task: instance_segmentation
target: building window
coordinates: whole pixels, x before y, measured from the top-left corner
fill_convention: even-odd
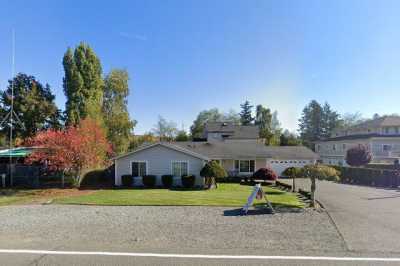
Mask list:
[[[383,151],[390,151],[391,149],[391,145],[385,144],[383,144]]]
[[[332,146],[332,150],[335,151],[336,151],[336,144],[333,144]]]
[[[141,176],[145,176],[147,173],[147,163],[142,161],[134,161],[131,163],[132,171],[132,176],[134,177]]]
[[[255,160],[235,160],[235,170],[236,170],[240,172],[248,173],[250,172],[254,172],[255,166]]]
[[[178,176],[187,175],[188,173],[188,162],[184,161],[172,161],[172,175],[174,176]]]
[[[399,134],[399,127],[395,127],[395,133],[398,134]]]
[[[342,149],[345,150],[346,150],[346,144],[344,144],[346,143],[342,144]]]

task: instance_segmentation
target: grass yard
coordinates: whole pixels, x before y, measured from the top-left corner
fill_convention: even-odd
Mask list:
[[[209,190],[179,190],[157,189],[116,189],[100,190],[90,194],[79,196],[56,198],[53,203],[64,204],[78,204],[101,205],[138,205],[145,206],[149,205],[158,206],[239,206],[243,206],[246,202],[253,188],[252,186],[247,186],[235,184],[220,183],[217,189]],[[268,186],[263,188],[272,204],[276,207],[286,207],[303,208],[305,204],[297,198],[297,194],[283,191]],[[255,204],[264,202],[262,201],[256,201]]]
[[[16,204],[41,204],[58,198],[71,197],[81,195],[86,195],[94,192],[92,191],[81,190],[75,189],[57,189],[52,188],[48,189],[0,189],[0,206]]]

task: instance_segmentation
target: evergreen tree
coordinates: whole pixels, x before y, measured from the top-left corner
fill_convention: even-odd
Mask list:
[[[86,43],[80,43],[73,52],[69,47],[63,58],[63,63],[65,74],[63,81],[64,92],[67,98],[66,107],[66,121],[68,125],[77,125],[81,119],[88,117],[92,118],[98,121],[102,121],[102,116],[101,112],[102,108],[103,92],[102,68],[99,59],[91,48]]]
[[[240,120],[242,125],[250,125],[253,121],[254,119],[252,115],[252,109],[253,107],[247,99],[243,104],[240,105],[242,110],[240,113],[241,120],[240,118]]]
[[[335,129],[339,127],[341,122],[339,114],[335,111],[332,111],[328,103],[324,103],[326,104],[322,107],[317,101],[313,100],[303,109],[302,117],[299,121],[299,126],[300,136],[304,144],[310,148],[314,148],[313,142],[322,139],[330,137]]]
[[[323,110],[320,104],[316,100],[312,100],[303,110],[301,119],[298,121],[300,122],[299,127],[300,135],[302,140],[305,145],[311,148],[314,148],[313,142],[322,138],[323,132]]]
[[[131,133],[136,123],[136,121],[131,120],[127,108],[127,97],[129,94],[129,87],[128,83],[129,79],[129,75],[126,70],[114,69],[106,76],[104,82],[105,86],[104,87],[103,106],[104,122],[107,128],[107,137],[113,147],[113,149],[116,154],[120,154],[126,152],[129,147]]]
[[[15,136],[24,139],[31,137],[41,130],[49,128],[53,128],[57,129],[61,127],[60,121],[61,117],[60,112],[54,103],[55,97],[51,92],[50,86],[41,84],[34,76],[29,76],[20,72],[13,80],[8,80],[9,84],[6,90],[1,92],[1,101],[0,112],[3,118],[10,111],[11,101],[11,87],[13,82],[14,92],[14,106],[13,108],[15,113],[23,124],[15,123]],[[3,128],[5,136],[9,133],[7,128]]]
[[[301,140],[299,140],[297,136],[295,134],[291,133],[287,130],[285,130],[280,136],[280,146],[296,146],[301,144]]]

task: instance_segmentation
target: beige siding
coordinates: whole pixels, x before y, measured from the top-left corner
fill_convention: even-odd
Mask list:
[[[147,175],[156,175],[158,178],[158,184],[160,184],[160,177],[163,175],[170,174],[172,173],[172,169],[171,165],[172,161],[188,161],[189,174],[192,174],[196,176],[196,185],[202,185],[202,179],[200,176],[200,171],[204,164],[203,160],[181,152],[159,145],[152,147],[123,157],[116,160],[116,166],[115,181],[116,185],[121,185],[121,176],[131,174],[131,161],[147,161]]]

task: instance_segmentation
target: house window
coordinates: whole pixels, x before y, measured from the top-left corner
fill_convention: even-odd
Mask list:
[[[255,160],[235,160],[235,170],[238,170],[240,172],[246,172],[244,173],[254,172],[255,166]]]
[[[335,150],[336,152],[336,144],[333,144],[332,148],[334,152]]]
[[[391,145],[385,144],[383,144],[383,151],[390,151],[391,149]]]
[[[346,144],[344,144],[346,143],[342,144],[342,149],[345,150],[346,150]]]
[[[389,127],[385,127],[384,130],[385,130],[385,134],[389,134]]]
[[[178,176],[187,175],[188,173],[188,162],[184,161],[172,161],[172,175],[174,176]]]
[[[145,176],[147,173],[147,163],[142,161],[134,161],[131,163],[132,171],[132,176],[134,177],[141,176]]]

